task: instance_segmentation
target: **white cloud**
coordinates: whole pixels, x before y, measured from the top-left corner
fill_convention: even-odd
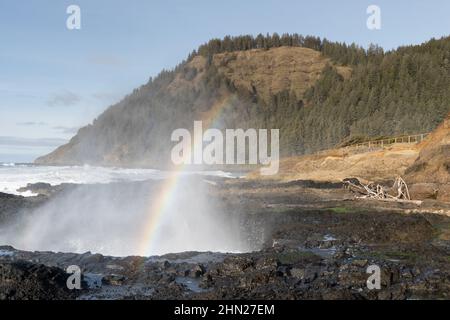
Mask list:
[[[45,122],[39,122],[29,121],[27,122],[20,122],[16,123],[17,125],[22,126],[45,126],[49,125]]]
[[[52,147],[56,147],[63,144],[67,142],[67,139],[51,138],[27,138],[7,136],[0,136],[0,146],[16,146],[39,147],[46,147],[44,146]]]
[[[118,101],[121,97],[119,94],[111,92],[96,92],[98,93],[93,93],[92,96],[95,99],[105,103],[110,103]]]
[[[56,126],[51,129],[53,129],[59,131],[62,133],[67,134],[76,134],[78,131],[80,127],[72,127],[60,126]]]
[[[48,99],[47,104],[47,105],[52,107],[59,106],[71,106],[76,104],[81,100],[80,96],[72,92],[68,91],[64,92],[55,94]]]

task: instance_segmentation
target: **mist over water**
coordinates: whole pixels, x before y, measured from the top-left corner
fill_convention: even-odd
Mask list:
[[[238,219],[224,210],[220,202],[209,194],[213,187],[200,176],[185,176],[180,178],[174,188],[166,190],[166,180],[138,182],[126,182],[76,186],[57,195],[39,207],[34,209],[21,212],[13,222],[0,228],[0,244],[13,246],[22,250],[84,253],[88,251],[115,256],[142,255],[158,255],[167,253],[189,251],[241,252],[250,250],[241,232]],[[163,195],[167,200],[161,210],[154,210],[156,202],[160,201]],[[155,224],[149,224],[153,216]],[[170,196],[166,197],[166,193],[171,191]]]
[[[162,211],[156,225],[152,239],[147,244],[147,252],[154,254],[161,254],[169,252],[198,251],[241,252],[249,250],[240,227],[238,217],[232,215],[224,210],[217,198],[211,197],[208,189],[211,188],[204,180],[185,179],[176,185],[166,207]]]

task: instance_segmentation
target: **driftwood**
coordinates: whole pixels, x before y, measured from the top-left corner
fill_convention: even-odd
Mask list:
[[[410,200],[411,199],[408,187],[405,181],[399,176],[395,180],[394,184],[391,188],[387,188],[379,184],[376,185],[372,184],[363,184],[357,179],[347,179],[343,181],[345,187],[354,192],[361,195],[357,198],[372,199],[384,201],[406,202],[410,202],[415,203],[420,205],[423,202],[419,201]]]

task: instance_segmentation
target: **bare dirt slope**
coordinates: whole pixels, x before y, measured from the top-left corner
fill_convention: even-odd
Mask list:
[[[409,180],[413,182],[421,182],[425,180],[432,182],[444,184],[450,182],[450,113],[443,123],[424,141],[419,146],[421,150],[418,158],[410,168],[408,168],[407,172]]]
[[[413,191],[425,195],[446,201],[450,201],[450,113],[441,125],[419,146],[420,150],[420,154],[416,160],[406,171],[406,177],[410,182],[415,184]]]
[[[282,160],[280,164],[280,178],[283,180],[304,180],[327,181],[341,181],[346,178],[353,177],[357,177],[366,182],[373,182],[393,179],[397,175],[403,175],[406,169],[413,164],[419,153],[416,146],[404,144],[398,144],[384,149],[372,150],[367,149],[363,150],[359,149],[347,148],[331,150],[316,154],[290,158]]]

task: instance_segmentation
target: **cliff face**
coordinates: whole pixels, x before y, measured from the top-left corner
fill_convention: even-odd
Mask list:
[[[51,153],[36,160],[39,164],[84,164],[153,167],[166,166],[170,161],[170,151],[174,144],[170,139],[172,131],[178,128],[192,129],[194,120],[203,120],[205,127],[224,128],[280,129],[280,152],[282,156],[300,155],[334,147],[345,139],[356,137],[375,137],[428,132],[436,128],[450,110],[450,38],[434,40],[419,46],[405,47],[386,53],[377,48],[365,49],[296,35],[289,38],[239,37],[235,39],[213,40],[202,47],[172,71],[165,71],[108,109],[91,124],[81,129],[70,142]]]
[[[407,181],[414,184],[412,191],[424,197],[428,197],[435,198],[446,201],[450,201],[450,113],[441,125],[431,134],[427,138],[419,147],[421,148],[419,156],[412,166],[407,169]]]
[[[409,168],[408,172],[410,179],[414,182],[426,180],[437,183],[450,183],[450,113],[441,125],[432,133],[428,137],[420,146],[421,150],[418,158],[415,162],[412,167]]]

